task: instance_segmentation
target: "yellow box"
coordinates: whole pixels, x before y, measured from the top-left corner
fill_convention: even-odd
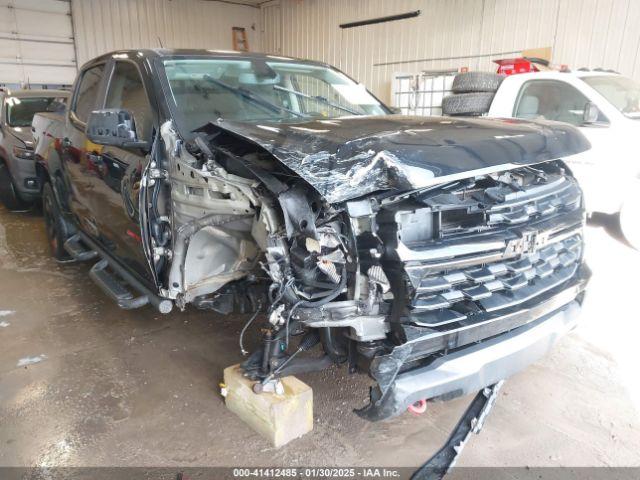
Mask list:
[[[279,447],[313,430],[313,395],[311,387],[291,375],[281,379],[284,389],[284,395],[279,395],[272,393],[254,393],[252,389],[254,382],[244,377],[238,364],[224,369],[224,382],[227,388],[226,403],[227,408],[236,414],[251,427],[270,441],[274,447]]]

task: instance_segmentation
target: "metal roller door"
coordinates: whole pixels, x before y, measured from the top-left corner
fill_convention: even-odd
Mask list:
[[[24,84],[36,85],[67,85],[72,83],[76,72],[76,65],[70,1],[60,0],[0,0],[0,85],[12,86]]]

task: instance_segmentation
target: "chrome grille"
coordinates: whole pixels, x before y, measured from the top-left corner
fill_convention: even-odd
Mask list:
[[[562,211],[570,211],[580,207],[581,194],[576,182],[565,177],[560,177],[550,183],[516,192],[501,193],[504,187],[489,188],[485,190],[485,194],[497,203],[487,211],[487,224],[491,226],[496,225],[512,225],[526,222],[532,219],[553,214]]]
[[[425,204],[440,215],[438,234],[439,238],[449,238],[470,233],[494,231],[498,229],[522,224],[578,210],[581,206],[581,192],[575,180],[566,175],[548,175],[546,183],[518,186],[503,184],[483,189],[462,190],[454,193],[444,193],[423,200]],[[453,220],[448,219],[453,213]]]
[[[433,340],[432,348],[463,343],[458,333],[495,321],[490,329],[465,337],[474,341],[503,332],[501,325],[508,329],[518,326],[502,319],[553,297],[562,286],[573,282],[582,262],[584,211],[582,204],[582,193],[575,179],[566,173],[561,163],[554,162],[475,177],[444,185],[435,190],[391,200],[377,215],[377,232],[385,246],[387,275],[396,281],[396,289],[407,287],[403,300],[409,305],[399,321],[418,336],[426,335]]]
[[[475,255],[472,259],[468,259],[464,268],[443,269],[436,272],[429,263],[417,262],[404,266],[415,289],[415,294],[411,302],[410,320],[417,325],[427,327],[439,327],[465,320],[471,314],[478,312],[493,312],[519,304],[544,293],[572,277],[581,261],[582,247],[582,237],[579,231],[573,230],[552,238],[547,245],[540,249],[529,253],[517,254],[502,253],[502,259],[489,262],[484,261],[485,256]],[[457,259],[449,259],[450,265],[461,264]],[[446,267],[446,262],[440,262],[438,268]]]

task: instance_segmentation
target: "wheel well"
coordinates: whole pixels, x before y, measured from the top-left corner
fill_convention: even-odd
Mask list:
[[[42,193],[45,183],[49,182],[50,183],[51,182],[48,170],[42,165],[40,163],[36,163],[36,176],[38,180],[39,186],[40,184],[40,192]]]

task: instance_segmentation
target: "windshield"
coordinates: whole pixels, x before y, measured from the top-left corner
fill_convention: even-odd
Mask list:
[[[41,112],[57,112],[63,110],[66,99],[61,97],[10,97],[6,99],[7,108],[6,113],[7,125],[14,127],[27,127],[31,125],[34,114]]]
[[[266,121],[291,122],[309,118],[332,118],[354,115],[381,115],[389,112],[363,87],[336,70],[321,66],[302,63],[256,59],[178,59],[163,61],[172,99],[177,110],[177,120],[183,132],[189,132],[219,118],[244,122]]]
[[[630,117],[636,118],[640,118],[640,84],[629,78],[616,75],[605,75],[601,76],[593,76],[583,77],[582,80],[592,87],[622,113]]]

